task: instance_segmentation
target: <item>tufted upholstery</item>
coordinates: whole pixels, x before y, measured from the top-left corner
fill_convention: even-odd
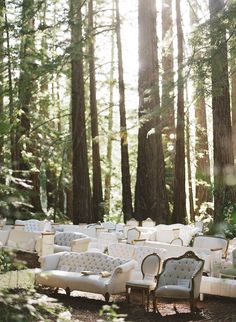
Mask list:
[[[193,252],[189,251],[182,256],[168,259],[163,263],[163,269],[161,274],[159,275],[156,288],[154,292],[154,309],[156,309],[156,298],[189,299],[191,303],[191,310],[194,305],[194,300],[198,298],[199,294],[204,261],[197,257]]]
[[[34,219],[31,219],[27,220],[17,220],[15,221],[15,225],[23,225],[24,227],[24,231],[31,232],[38,232],[51,231],[51,223],[48,221],[41,221]]]
[[[108,253],[110,256],[117,257],[124,259],[130,259],[134,258],[134,254],[135,250],[134,246],[127,244],[119,243],[115,243],[113,244],[109,244],[108,247]]]
[[[83,234],[74,232],[60,232],[55,235],[55,239],[54,240],[55,244],[62,246],[66,246],[70,247],[73,240],[82,238],[86,238],[87,236]]]
[[[130,274],[136,263],[132,260],[126,260],[112,257],[102,253],[97,252],[71,253],[63,252],[65,253],[59,253],[46,256],[42,259],[42,270],[36,274],[36,283],[53,287],[60,288],[58,287],[64,288],[67,292],[74,290],[103,294],[108,302],[110,294],[117,294],[125,292],[125,284],[130,278]],[[84,274],[89,271],[88,275]],[[105,271],[106,275],[102,275]]]
[[[123,260],[119,258],[113,258],[109,256],[104,256],[104,254],[97,252],[87,252],[85,253],[64,253],[60,258],[57,269],[62,270],[73,272],[78,272],[91,270],[91,267],[93,272],[98,273],[102,271],[107,271],[111,272],[118,266],[123,264],[127,262],[127,260]]]
[[[76,232],[59,232],[55,234],[54,243],[54,252],[67,251],[74,251],[78,252],[85,251],[88,249],[89,241],[90,243],[90,238],[89,238],[84,234]]]

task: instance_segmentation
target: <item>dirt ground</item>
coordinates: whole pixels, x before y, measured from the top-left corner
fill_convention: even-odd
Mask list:
[[[204,301],[197,304],[198,308],[195,313],[190,313],[189,304],[186,302],[180,303],[176,303],[176,307],[177,311],[175,311],[172,303],[163,302],[158,304],[159,313],[154,313],[151,304],[150,312],[146,312],[140,301],[140,295],[135,293],[130,304],[126,302],[125,296],[113,296],[111,299],[110,304],[115,303],[119,308],[118,312],[127,315],[125,321],[134,322],[148,322],[157,321],[170,322],[179,321],[183,322],[188,321],[222,321],[226,322],[231,321],[236,322],[236,299],[213,296],[205,296]],[[72,321],[77,322],[96,322],[99,318],[99,312],[106,303],[105,302],[102,296],[88,293],[76,292],[72,292],[70,297],[67,297],[65,293],[61,290],[57,295],[53,295],[59,302],[64,304],[64,306],[69,308],[72,315]]]

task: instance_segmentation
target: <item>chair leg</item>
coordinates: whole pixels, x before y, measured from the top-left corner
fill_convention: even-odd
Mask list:
[[[145,291],[143,288],[142,293],[142,305],[146,305],[144,304],[145,302]]]
[[[196,311],[196,304],[197,300],[195,299],[190,299],[190,311],[192,312]]]
[[[130,303],[130,297],[129,288],[130,287],[126,286],[126,297],[127,303]]]
[[[66,291],[66,294],[69,298],[70,294],[70,288],[68,287],[64,290]]]
[[[153,312],[156,313],[157,309],[157,300],[155,296],[155,294],[153,294]]]
[[[150,302],[149,295],[149,290],[147,290],[147,312],[149,312],[149,300]]]
[[[106,295],[104,295],[106,303],[110,302],[109,301],[110,295],[107,291],[107,293],[104,294]]]

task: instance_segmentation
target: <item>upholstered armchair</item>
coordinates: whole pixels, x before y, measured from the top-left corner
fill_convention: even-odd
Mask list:
[[[56,233],[54,240],[54,253],[65,251],[82,252],[87,251],[89,243],[91,239],[86,235],[81,233],[75,232],[58,232],[60,233]]]
[[[192,251],[188,251],[183,255],[179,257],[171,258],[166,259],[163,264],[163,268],[161,274],[158,276],[155,290],[153,292],[153,306],[154,312],[156,312],[157,306],[157,299],[186,300],[190,300],[190,305],[191,311],[195,308],[196,302],[199,295],[200,290],[200,286],[203,269],[204,261],[195,255]]]

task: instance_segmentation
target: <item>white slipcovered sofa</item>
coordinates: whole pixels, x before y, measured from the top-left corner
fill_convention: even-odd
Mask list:
[[[16,249],[31,252],[35,252],[40,250],[41,244],[40,246],[41,240],[40,241],[41,234],[39,233],[34,233],[22,231],[20,231],[12,229],[13,230],[1,230],[0,233],[0,247]]]
[[[90,240],[90,238],[84,234],[77,232],[59,232],[55,234],[54,243],[54,251],[55,253],[65,251],[80,252],[87,251]]]
[[[117,294],[125,292],[125,286],[127,281],[129,281],[131,273],[135,266],[135,261],[131,260],[129,261],[118,258],[115,258],[99,252],[70,253],[66,252],[49,255],[42,258],[40,271],[36,273],[36,284],[44,285],[55,288],[61,288],[65,289],[68,296],[72,290],[102,294],[108,303],[110,295]]]
[[[53,245],[54,233],[50,232],[28,232],[20,230],[14,229],[9,230],[0,230],[0,248],[2,247],[6,248],[13,249],[36,254],[39,256],[44,256],[48,254],[53,253]]]

